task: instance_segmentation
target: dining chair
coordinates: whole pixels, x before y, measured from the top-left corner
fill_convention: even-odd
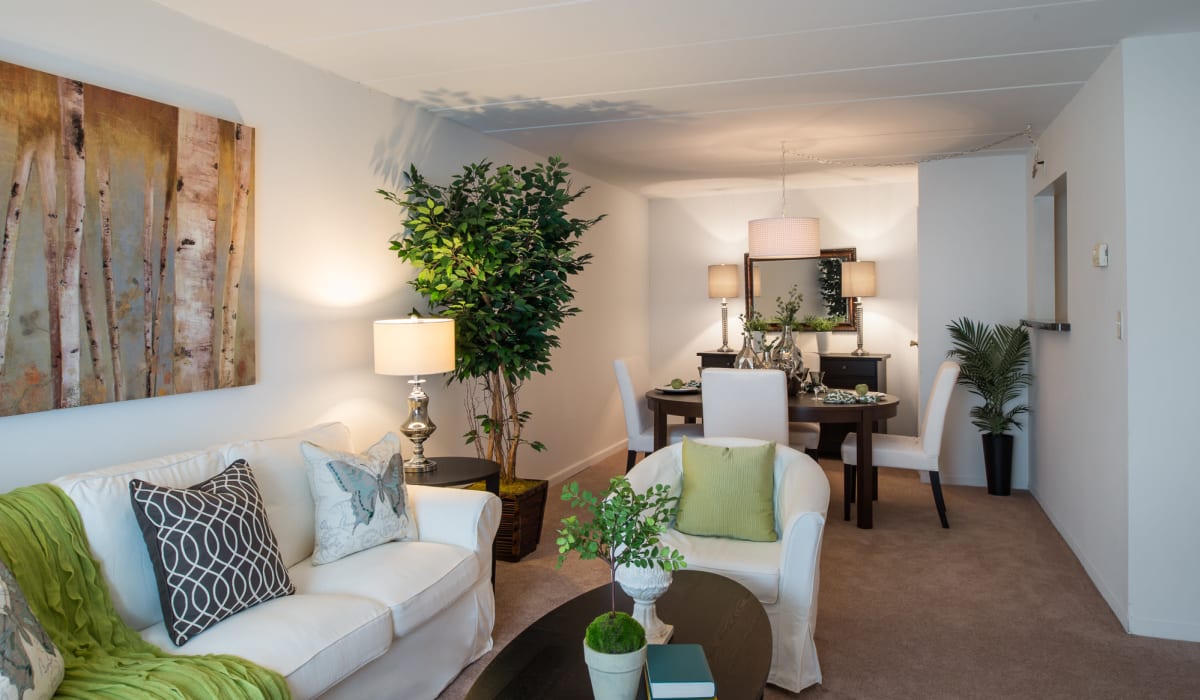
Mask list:
[[[654,439],[652,417],[644,397],[645,392],[650,388],[649,374],[643,361],[636,358],[618,358],[613,361],[620,396],[622,403],[628,438],[626,471],[632,468],[636,460],[637,453],[648,454],[654,450]],[[668,436],[670,444],[680,442],[685,435],[693,438],[703,436],[703,430],[699,424],[685,424],[668,425]]]
[[[959,364],[946,360],[939,367],[933,383],[917,437],[872,433],[872,463],[876,468],[883,466],[924,471],[928,473],[936,508],[943,528],[949,528],[939,475],[939,458],[945,418],[951,395],[960,371]],[[844,520],[850,520],[850,506],[856,486],[857,436],[853,432],[848,434],[841,446],[841,454],[844,465]]]
[[[707,368],[702,373],[702,385],[703,429],[705,437],[740,437],[774,441],[779,445],[790,445],[786,379],[783,371],[775,369],[745,369]]]
[[[820,439],[820,423],[811,422],[790,421],[789,426],[789,444],[794,447],[800,447],[813,458],[817,458],[817,452]],[[805,351],[801,355],[806,370],[819,370],[820,364],[819,354]]]

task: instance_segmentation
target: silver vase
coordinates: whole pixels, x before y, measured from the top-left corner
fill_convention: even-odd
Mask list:
[[[749,333],[743,333],[743,343],[741,348],[735,357],[734,362],[734,368],[739,369],[758,369],[762,367],[762,362],[758,355],[754,350],[752,341]]]

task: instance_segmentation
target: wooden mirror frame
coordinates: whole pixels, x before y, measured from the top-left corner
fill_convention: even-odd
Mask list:
[[[788,260],[799,260],[838,259],[844,262],[852,262],[858,260],[855,247],[832,249],[822,249],[819,258],[751,258],[748,253],[744,253],[744,286],[746,301],[745,317],[749,318],[754,309],[752,269],[755,264],[766,262]],[[833,330],[854,332],[856,328],[854,304],[850,301],[847,305],[846,323],[835,326]],[[771,322],[768,326],[768,332],[777,332],[782,330],[782,325],[777,322]],[[802,326],[802,330],[806,330],[807,326]]]

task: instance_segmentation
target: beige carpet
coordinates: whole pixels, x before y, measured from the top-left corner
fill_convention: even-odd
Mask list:
[[[816,641],[824,682],[795,695],[769,686],[764,697],[812,700],[931,698],[1200,699],[1200,643],[1173,642],[1127,635],[1036,502],[1026,491],[1007,498],[988,496],[983,488],[944,487],[951,530],[940,529],[929,488],[913,472],[882,470],[873,530],[860,530],[841,519],[841,462],[822,460],[832,486],[831,509],[823,546]],[[497,564],[495,648],[499,650],[530,622],[576,594],[607,582],[607,569],[601,564],[571,560],[555,570],[554,528],[567,511],[552,487],[539,550],[518,563]],[[577,480],[594,492],[605,487],[610,477],[623,472],[624,453],[582,473]],[[445,700],[462,699],[496,650],[467,668],[440,697]]]

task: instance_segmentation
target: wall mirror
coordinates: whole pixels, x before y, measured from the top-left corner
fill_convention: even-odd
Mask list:
[[[810,316],[842,316],[846,320],[833,329],[841,331],[854,331],[854,305],[841,296],[841,262],[856,260],[856,248],[823,249],[819,258],[751,258],[748,253],[744,255],[744,289],[754,291],[746,294],[746,317],[756,311],[769,322],[769,329],[775,332],[782,329],[776,320],[777,298],[786,298],[792,284],[798,285],[803,298],[797,320]]]

